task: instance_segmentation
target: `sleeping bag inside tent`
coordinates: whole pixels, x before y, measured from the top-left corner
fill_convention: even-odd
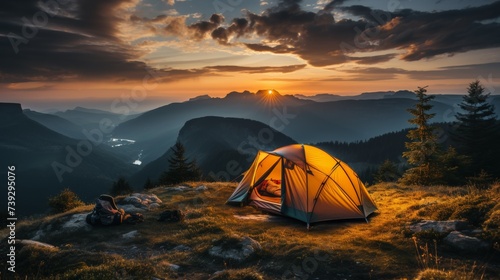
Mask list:
[[[377,209],[375,204],[364,185],[353,170],[345,163],[320,149],[309,145],[295,144],[279,148],[271,152],[259,151],[252,164],[227,202],[229,204],[252,205],[261,210],[294,218],[306,222],[308,226],[315,222],[344,219],[366,218]]]

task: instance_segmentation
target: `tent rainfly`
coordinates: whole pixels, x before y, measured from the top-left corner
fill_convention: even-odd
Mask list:
[[[345,163],[320,149],[309,145],[295,144],[279,148],[271,152],[259,151],[256,156],[254,161],[233,193],[227,201],[228,204],[252,205],[261,210],[294,218],[306,222],[308,229],[311,223],[325,221],[344,219],[366,218],[377,209],[375,204],[364,185],[353,170]]]

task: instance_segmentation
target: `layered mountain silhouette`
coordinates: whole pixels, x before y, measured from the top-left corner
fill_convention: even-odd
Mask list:
[[[27,109],[23,110],[24,115],[48,128],[65,136],[76,139],[82,139],[85,137],[82,131],[82,127],[68,120],[56,115],[51,114],[47,114],[34,111]]]
[[[125,121],[130,120],[138,116],[138,114],[133,114],[129,115],[117,113],[101,110],[95,109],[91,109],[80,107],[76,107],[72,109],[60,112],[56,112],[53,114],[70,121],[75,124],[83,128],[92,129],[98,127],[100,123],[104,120],[108,120],[115,126]]]
[[[182,127],[176,140],[181,142],[185,147],[187,159],[196,160],[206,180],[232,180],[248,169],[258,150],[273,150],[279,147],[297,143],[296,141],[280,132],[261,122],[245,119],[217,117],[210,116],[190,120]],[[157,159],[148,164],[140,171],[131,178],[132,183],[139,185],[145,182],[148,177],[153,181],[157,181],[163,171],[167,170],[169,166],[168,159],[174,154],[170,149]]]
[[[147,163],[155,159],[173,145],[180,129],[185,122],[191,119],[206,116],[230,117],[252,119],[267,124],[300,142],[307,143],[336,140],[341,141],[352,141],[365,140],[386,133],[403,129],[409,127],[408,120],[410,116],[406,109],[414,106],[415,100],[407,98],[390,98],[359,100],[346,100],[326,102],[318,102],[300,99],[293,96],[283,96],[273,90],[271,94],[266,90],[255,94],[247,91],[241,93],[235,92],[229,93],[225,98],[203,98],[181,103],[173,103],[142,114],[136,118],[121,124],[114,130],[113,137],[131,139],[136,141],[135,148],[143,151],[143,162]],[[449,112],[453,112],[452,106],[439,102],[433,102],[434,107],[432,111],[436,116],[433,121],[438,122],[449,121]]]
[[[109,189],[112,183],[119,175],[128,174],[134,171],[134,166],[125,163],[125,159],[115,153],[103,143],[98,145],[88,141],[73,139],[53,131],[24,115],[20,104],[8,103],[0,103],[0,128],[1,132],[0,137],[0,163],[5,169],[9,166],[16,165],[16,207],[18,215],[31,214],[47,209],[48,198],[60,192],[63,188],[68,187],[75,191],[80,197],[88,201]],[[6,200],[6,192],[1,192],[2,201]]]

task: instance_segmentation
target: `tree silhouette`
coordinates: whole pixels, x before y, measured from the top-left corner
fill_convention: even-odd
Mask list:
[[[154,183],[151,181],[150,177],[148,177],[143,187],[146,190],[151,189],[155,187]]]
[[[418,99],[415,107],[407,110],[415,117],[408,121],[418,127],[409,131],[406,137],[411,141],[404,143],[407,151],[403,152],[403,156],[412,167],[407,169],[400,181],[405,184],[415,184],[430,185],[438,183],[444,175],[440,170],[439,160],[438,160],[440,151],[436,136],[434,133],[434,127],[428,123],[436,114],[428,113],[433,107],[429,102],[435,97],[426,94],[427,90],[420,87],[415,92]]]
[[[111,195],[115,196],[118,195],[124,195],[132,193],[134,191],[130,185],[125,179],[124,177],[119,177],[117,181],[114,182],[110,191]]]
[[[194,160],[192,161],[188,161],[185,156],[185,149],[182,143],[178,141],[171,149],[173,153],[172,157],[168,159],[170,165],[168,170],[163,173],[160,178],[159,183],[165,185],[171,185],[176,184],[187,181],[195,180],[199,180],[201,173]]]
[[[478,80],[470,83],[467,90],[468,94],[464,96],[462,102],[458,105],[463,111],[463,113],[456,113],[457,123],[456,131],[453,136],[458,143],[458,152],[468,157],[470,164],[468,171],[469,175],[475,175],[479,174],[481,170],[485,170],[489,173],[498,173],[500,169],[498,161],[499,152],[498,141],[500,139],[499,130],[499,126],[496,120],[496,115],[494,111],[494,106],[488,102],[489,93],[485,93],[485,89]]]

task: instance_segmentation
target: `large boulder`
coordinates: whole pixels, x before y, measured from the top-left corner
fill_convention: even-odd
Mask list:
[[[454,248],[465,251],[474,252],[485,250],[489,248],[489,244],[482,240],[475,237],[471,237],[464,234],[458,231],[452,231],[444,238],[444,242]]]
[[[214,246],[209,249],[208,253],[212,256],[219,257],[225,260],[230,260],[240,262],[244,261],[257,251],[261,249],[261,245],[255,240],[247,236],[243,237],[238,237],[234,236],[226,240],[221,240],[218,245]]]
[[[88,213],[82,213],[78,214],[68,215],[52,221],[42,224],[40,227],[35,233],[32,240],[43,240],[47,237],[53,237],[59,235],[65,235],[77,232],[84,232],[91,231],[92,227],[86,221],[86,217]]]
[[[465,229],[469,226],[467,222],[459,220],[438,221],[430,220],[423,220],[423,221],[413,224],[409,226],[409,230],[414,233],[424,231],[432,231],[440,233],[445,233]]]

